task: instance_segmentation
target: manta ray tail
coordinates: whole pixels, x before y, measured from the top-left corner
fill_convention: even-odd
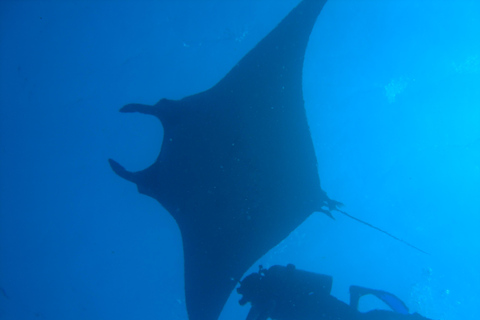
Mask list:
[[[417,247],[402,239],[395,236],[390,233],[371,224],[367,222],[353,216],[344,211],[341,210],[337,208],[336,207],[335,210],[354,220],[363,224],[369,227],[381,232],[394,239],[397,241],[401,242],[406,245],[419,251],[425,254],[429,255],[429,253]]]

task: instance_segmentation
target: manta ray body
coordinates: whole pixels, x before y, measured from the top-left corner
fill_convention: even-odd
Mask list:
[[[125,105],[120,112],[138,112],[155,116],[160,120],[164,128],[164,138],[159,156],[151,166],[139,172],[129,172],[113,160],[109,160],[112,170],[121,177],[136,184],[139,192],[155,199],[174,217],[180,229],[183,242],[186,304],[190,320],[214,320],[218,318],[225,303],[237,283],[252,264],[285,238],[314,212],[330,213],[339,203],[330,199],[320,186],[316,157],[307,121],[302,91],[302,73],[304,57],[310,33],[326,0],[303,0],[272,31],[235,65],[229,73],[209,90],[186,97],[178,101],[163,99],[153,106],[134,104]]]

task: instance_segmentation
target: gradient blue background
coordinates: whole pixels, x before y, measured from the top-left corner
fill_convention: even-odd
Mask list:
[[[130,170],[141,170],[155,161],[161,146],[162,127],[154,117],[117,113],[118,108],[130,102],[152,104],[164,97],[176,99],[210,88],[297,4],[299,0],[225,1],[0,1],[0,319],[186,319],[183,289],[183,259],[180,235],[174,220],[154,200],[138,194],[134,185],[115,176],[106,160],[113,157]],[[427,256],[338,214],[335,221],[316,213],[286,239],[258,262],[264,265],[295,263],[298,268],[334,275],[333,295],[348,302],[348,286],[353,284],[393,291],[413,310],[435,319],[480,319],[480,245],[480,1],[329,0],[311,35],[304,68],[304,91],[307,113],[317,154],[322,187],[334,199],[344,202],[346,211],[400,237],[431,253]],[[220,319],[244,319],[249,308],[239,306],[234,292]],[[372,308],[375,302],[367,300],[361,308]]]

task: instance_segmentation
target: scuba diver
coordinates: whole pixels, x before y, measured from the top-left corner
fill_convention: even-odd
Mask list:
[[[260,266],[259,272],[250,274],[241,281],[236,291],[243,296],[239,302],[242,306],[249,302],[252,304],[246,320],[265,320],[269,318],[275,320],[316,320],[320,319],[329,320],[430,320],[417,313],[410,314],[407,307],[399,298],[387,292],[355,286],[350,286],[350,305],[337,299],[330,294],[332,286],[333,277],[296,269],[294,265],[290,264],[285,267],[277,265],[273,266],[267,270]],[[358,307],[360,297],[371,294],[387,304],[393,310],[373,310],[366,312],[359,312]]]

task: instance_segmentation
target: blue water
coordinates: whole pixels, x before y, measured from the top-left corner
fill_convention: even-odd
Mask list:
[[[298,0],[272,1],[84,1],[0,1],[0,319],[187,319],[183,291],[183,259],[180,235],[174,220],[152,199],[138,194],[134,185],[116,176],[108,166],[107,157],[116,159],[131,171],[143,169],[155,161],[161,146],[162,127],[153,117],[118,114],[117,109],[129,102],[153,104],[163,97],[176,99],[210,88],[297,4]],[[322,186],[329,196],[346,204],[343,209],[431,253],[423,254],[336,213],[336,221],[317,213],[257,263],[267,265],[293,263],[299,268],[334,276],[333,295],[348,302],[348,286],[354,284],[393,292],[413,310],[435,319],[480,319],[480,251],[480,37],[480,1],[359,1],[329,0],[320,17],[311,36],[305,60],[304,91],[307,113],[318,158]],[[249,308],[237,305],[238,296],[233,293],[220,319],[244,319]],[[375,306],[368,298],[361,307],[367,309]]]

